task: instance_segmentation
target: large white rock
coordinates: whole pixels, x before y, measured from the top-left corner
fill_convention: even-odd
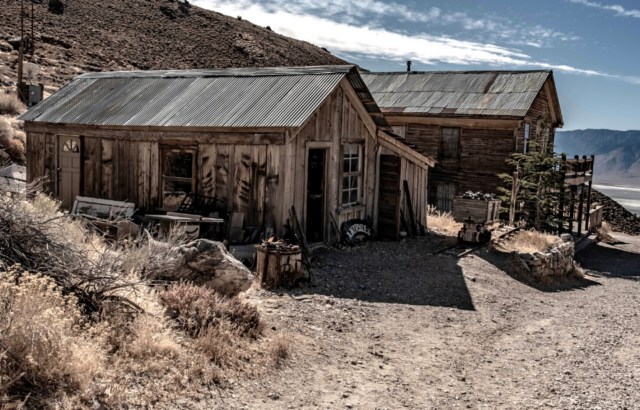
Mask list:
[[[199,239],[174,248],[167,252],[162,253],[165,255],[156,270],[159,277],[170,280],[183,280],[199,286],[205,286],[213,289],[222,294],[229,296],[234,296],[241,292],[248,290],[252,285],[254,277],[250,270],[228,252],[222,243],[203,239]],[[154,241],[153,245],[159,249],[170,245]]]

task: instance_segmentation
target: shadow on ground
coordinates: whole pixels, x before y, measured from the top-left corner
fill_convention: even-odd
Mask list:
[[[442,247],[442,242],[440,238],[432,236],[411,238],[400,242],[375,241],[340,250],[331,248],[318,250],[314,254],[313,272],[314,284],[304,293],[314,293],[341,298],[355,299],[375,303],[390,303],[449,307],[465,310],[475,310],[462,270],[456,258],[430,255],[433,251]]]
[[[636,250],[640,249],[640,238],[625,236],[625,240],[621,240],[617,237],[615,242],[609,243],[600,242],[592,245],[577,255],[575,260],[592,276],[619,277],[637,281],[640,280],[640,253]]]

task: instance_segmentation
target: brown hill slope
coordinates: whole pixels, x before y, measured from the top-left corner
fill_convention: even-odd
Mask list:
[[[48,87],[57,88],[80,73],[90,71],[210,68],[344,64],[345,62],[325,50],[308,43],[283,36],[249,22],[192,6],[187,3],[168,0],[114,0],[106,1],[84,0],[62,0],[65,5],[62,15],[52,12],[49,7],[50,0],[42,0],[34,6],[36,50],[34,61],[43,68],[40,78]],[[15,80],[17,54],[5,40],[19,35],[20,0],[0,0],[0,64],[0,86],[10,87]],[[31,27],[28,19],[24,28]]]

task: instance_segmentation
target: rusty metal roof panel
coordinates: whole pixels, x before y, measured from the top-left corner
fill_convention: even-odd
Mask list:
[[[510,116],[524,116],[552,71],[546,70],[541,71],[491,71],[469,72],[408,72],[386,73],[361,73],[362,77],[380,107],[389,113],[391,109],[401,109],[406,113],[443,113]]]
[[[23,114],[20,118],[26,121],[58,123],[108,125],[202,127],[267,127],[300,126],[320,105],[344,77],[348,75],[350,83],[359,88],[360,98],[373,99],[365,84],[352,66],[328,66],[324,67],[309,67],[212,70],[96,73],[85,74],[73,80],[51,96]],[[366,108],[372,112],[381,112],[374,103]]]

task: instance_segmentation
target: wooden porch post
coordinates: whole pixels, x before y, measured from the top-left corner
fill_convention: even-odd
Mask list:
[[[580,197],[579,201],[578,218],[578,236],[581,236],[582,232],[583,211],[584,205],[584,187],[585,189],[584,183],[580,185]]]
[[[566,155],[562,153],[562,159],[560,172],[562,173],[562,183],[560,187],[559,213],[558,218],[559,216],[559,234],[562,234],[564,229],[564,222],[562,221],[564,217],[564,207],[565,205],[564,200],[565,186],[566,166],[565,167],[566,161]]]
[[[572,186],[569,188],[571,193],[570,198],[569,220],[569,233],[571,233],[572,235],[573,229],[573,224],[574,218],[573,220],[575,208],[575,186]]]

